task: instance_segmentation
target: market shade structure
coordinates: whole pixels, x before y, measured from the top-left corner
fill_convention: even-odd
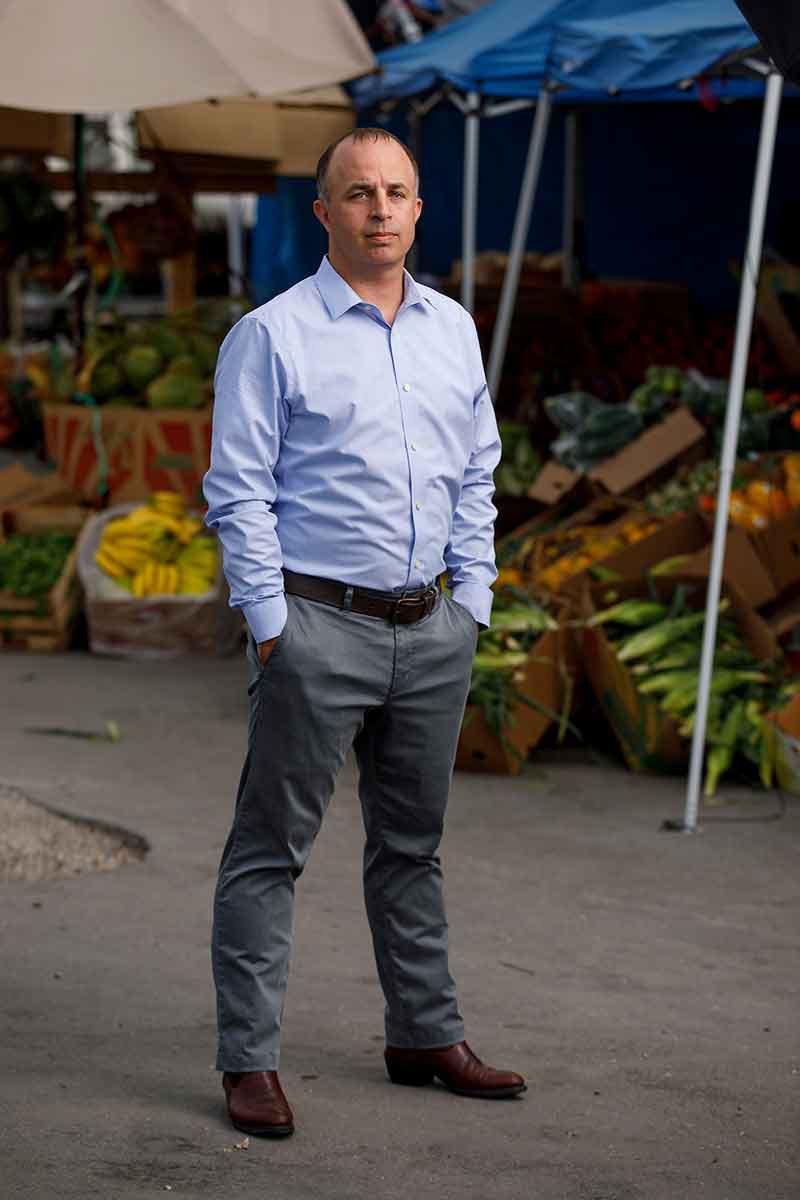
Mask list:
[[[349,95],[339,86],[276,95],[269,98],[233,97],[141,110],[135,114],[140,147],[149,156],[158,151],[258,161],[272,161],[275,175],[308,176],[314,174],[318,158],[325,146],[355,127],[356,116]]]
[[[410,97],[442,84],[449,84],[465,92],[475,91],[483,95],[537,95],[546,64],[547,42],[542,32],[561,14],[575,8],[580,0],[494,0],[480,9],[428,35],[419,41],[380,52],[378,56],[379,72],[351,83],[348,89],[358,107],[365,107],[383,100]],[[499,90],[480,62],[486,53],[512,47],[525,56],[526,91],[518,93]]]
[[[68,0],[0,0],[0,104],[18,108],[71,113],[126,110],[183,103],[214,96],[269,95],[301,88],[336,84],[373,69],[376,61],[345,0]]]
[[[732,0],[558,0],[494,0],[483,8],[414,43],[378,53],[379,72],[351,83],[348,88],[358,107],[415,95],[443,84],[484,97],[537,98],[545,82],[556,82],[576,68],[588,68],[580,83],[580,96],[562,97],[570,102],[609,98],[609,87],[620,87],[624,76],[638,91],[637,99],[679,99],[675,84],[694,77],[730,54],[753,46],[757,39]],[[750,82],[737,82],[732,94],[758,94]]]
[[[462,232],[462,304],[473,309],[480,116],[498,116],[512,104],[536,101],[546,86],[550,101],[572,105],[628,95],[637,101],[688,100],[695,97],[691,81],[709,66],[753,46],[755,37],[732,0],[677,0],[667,5],[653,0],[495,0],[487,6],[414,44],[379,53],[380,70],[347,86],[359,107],[443,87],[465,115],[465,135]],[[761,95],[761,86],[750,79],[738,77],[725,80],[724,96]],[[581,86],[565,86],[567,76],[578,71]]]
[[[164,0],[0,0],[0,106],[74,115],[75,222],[77,245],[83,246],[87,205],[82,114],[88,111],[117,111],[191,102],[214,96],[269,96],[291,89],[337,84],[374,67],[374,57],[345,0]],[[77,342],[82,345],[88,273],[84,262],[83,281],[76,292]]]

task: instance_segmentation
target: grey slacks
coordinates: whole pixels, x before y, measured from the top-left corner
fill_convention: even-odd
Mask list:
[[[248,645],[250,710],[248,750],[240,782],[233,825],[223,853],[215,897],[212,951],[219,1033],[217,1068],[229,1071],[277,1070],[290,952],[295,881],[302,872],[334,788],[336,773],[353,745],[359,768],[359,792],[366,835],[363,863],[364,894],[380,982],[385,998],[385,1031],[388,1044],[401,1047],[431,1047],[456,1043],[465,1037],[454,983],[449,971],[442,874],[438,852],[461,719],[466,701],[478,627],[468,610],[441,594],[430,616],[402,626],[288,594],[288,622],[265,667],[261,666],[251,637]]]

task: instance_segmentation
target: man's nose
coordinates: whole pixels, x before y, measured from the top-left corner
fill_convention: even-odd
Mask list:
[[[387,193],[382,189],[376,189],[374,193],[373,204],[373,215],[376,219],[385,220],[389,214]]]

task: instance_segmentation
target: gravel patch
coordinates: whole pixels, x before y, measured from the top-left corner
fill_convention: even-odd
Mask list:
[[[94,871],[109,871],[127,863],[141,861],[147,853],[147,843],[137,835],[96,822],[57,813],[33,801],[15,788],[0,783],[0,882],[26,881],[33,882],[51,879],[74,877]]]

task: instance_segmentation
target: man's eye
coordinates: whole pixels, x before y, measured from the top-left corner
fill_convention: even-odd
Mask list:
[[[397,190],[393,190],[392,195],[398,198],[404,198],[405,194],[404,191],[395,189]]]

